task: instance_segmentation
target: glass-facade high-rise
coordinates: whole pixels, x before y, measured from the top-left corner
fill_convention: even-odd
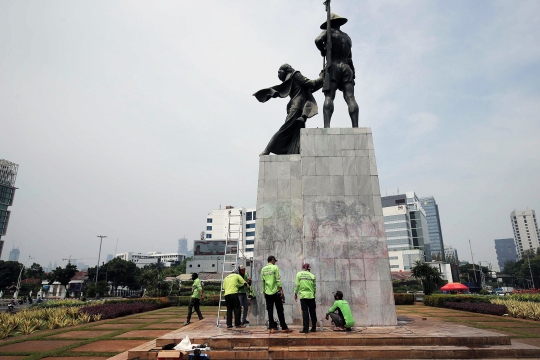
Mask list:
[[[0,258],[1,258],[4,242],[2,236],[6,235],[10,216],[10,212],[7,208],[13,204],[13,201],[16,188],[14,187],[18,169],[18,165],[3,159],[0,159]]]
[[[433,196],[429,197],[423,197],[419,199],[421,203],[422,208],[425,210],[430,241],[430,245],[432,258],[442,261],[445,261],[444,243],[442,234],[440,218],[438,206]]]
[[[10,252],[8,261],[13,261],[17,262],[19,261],[20,251],[18,248],[13,248]]]
[[[508,262],[517,262],[517,255],[516,246],[513,238],[507,238],[505,239],[494,239],[495,247],[498,263],[500,271],[504,271],[504,265]]]

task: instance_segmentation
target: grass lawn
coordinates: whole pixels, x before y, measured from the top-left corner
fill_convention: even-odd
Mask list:
[[[0,359],[18,359],[31,360],[63,358],[70,357],[74,360],[80,359],[106,359],[113,356],[154,339],[159,336],[177,329],[186,320],[187,312],[187,306],[180,307],[170,307],[133,315],[54,330],[43,330],[31,335],[11,337],[0,341]],[[204,317],[217,315],[217,307],[200,307]],[[198,321],[195,313],[192,322]]]

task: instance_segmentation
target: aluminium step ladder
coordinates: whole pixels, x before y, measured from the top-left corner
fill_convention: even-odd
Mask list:
[[[233,214],[231,210],[229,211],[227,235],[225,243],[225,248],[222,267],[221,280],[220,295],[216,325],[218,327],[219,327],[226,322],[221,317],[227,312],[226,308],[224,294],[223,281],[226,276],[233,272],[233,268],[238,268],[239,264],[240,266],[239,259],[245,267],[244,242],[244,213],[240,209],[238,214]],[[236,223],[233,219],[237,219]]]

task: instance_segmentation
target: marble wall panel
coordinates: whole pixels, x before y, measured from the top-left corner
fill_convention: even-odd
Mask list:
[[[369,157],[355,157],[356,167],[357,171],[357,175],[361,175],[370,176],[371,174],[370,168]]]
[[[368,134],[367,139],[367,149],[372,150],[374,149],[374,146],[372,134]]]
[[[269,161],[271,162],[266,162],[264,166],[264,179],[266,180],[277,179],[278,169],[279,164],[276,162]]]
[[[277,199],[278,194],[277,193],[277,186],[278,184],[277,179],[271,179],[265,178],[264,191],[264,199],[272,200]],[[271,163],[266,163],[269,164],[273,164]]]
[[[343,178],[344,182],[344,195],[358,196],[358,190],[359,192],[358,180],[357,176],[349,176],[345,175]]]
[[[341,140],[341,135],[335,135],[329,134],[327,137],[328,149],[326,153],[323,155],[330,156],[340,156],[342,147]]]
[[[308,176],[315,176],[316,174],[316,157],[312,156],[307,156],[302,158],[301,164],[302,174],[303,177]]]
[[[345,194],[344,185],[344,179],[343,175],[339,176],[335,176],[331,175],[330,178],[330,184],[331,190],[330,195],[336,196],[337,195],[343,195]]]
[[[258,177],[259,181],[263,179],[264,179],[264,168],[265,162],[261,161],[259,163],[259,170]]]
[[[378,176],[370,176],[372,192],[373,195],[381,195],[380,192],[379,181]]]
[[[341,138],[341,149],[344,150],[354,150],[355,148],[355,135],[351,135],[353,134],[349,135],[342,135]]]
[[[300,180],[301,182],[302,176],[302,165],[301,161],[297,160],[299,161],[292,161],[290,164],[290,176],[291,180],[295,179],[296,180]]]
[[[354,258],[350,258],[348,259],[349,263],[349,274],[351,281],[362,281],[366,280],[364,264],[364,260],[362,259]]]
[[[288,179],[278,179],[277,182],[277,198],[280,199],[287,199],[287,200],[291,198],[291,182],[290,178]]]
[[[291,179],[290,182],[290,194],[291,198],[300,198],[301,200],[302,194],[302,180],[296,179]],[[278,194],[279,196],[279,192],[278,190]]]
[[[371,176],[365,175],[358,175],[357,178],[358,190],[357,188],[358,195],[371,196],[372,196],[373,192],[372,187]]]
[[[318,176],[303,176],[302,183],[302,193],[303,197],[311,195],[315,196],[317,195],[318,185]]]
[[[328,156],[328,136],[326,135],[314,135],[315,147],[315,156]]]
[[[310,135],[309,133],[305,133],[306,129],[302,129],[302,134],[306,134],[303,136],[301,136],[300,141],[301,150],[302,156],[314,156],[316,155],[315,146],[315,139],[314,135]]]
[[[279,179],[290,180],[291,176],[290,171],[290,162],[279,162],[277,172],[278,170],[277,177]]]
[[[346,157],[341,157],[342,163],[343,175],[352,176],[357,174],[356,166],[356,162],[354,156],[348,156]]]

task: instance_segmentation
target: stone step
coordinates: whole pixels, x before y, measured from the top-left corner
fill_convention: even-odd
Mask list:
[[[151,351],[156,349],[156,340],[152,340],[127,351],[128,355],[127,358],[129,360],[139,358],[143,359],[147,356],[149,352],[153,352],[154,351]],[[157,352],[155,352],[156,354],[157,356]]]
[[[278,346],[265,349],[261,348],[237,347],[231,350],[213,350],[208,353],[212,359],[243,359],[247,360],[258,359],[317,359],[321,358],[344,359],[357,359],[361,358],[382,359],[465,359],[538,358],[540,354],[539,348],[524,344],[517,343],[512,345],[502,345],[475,347],[469,346],[388,346],[384,347],[374,346]]]
[[[213,338],[206,334],[190,333],[190,341],[195,344],[201,344],[205,343],[213,349],[229,349],[240,346],[245,347],[300,346],[417,346],[436,346],[440,345],[449,346],[511,345],[510,337],[496,333],[484,334],[480,336],[431,336],[427,335],[419,336],[412,335],[408,336],[385,334],[371,334],[343,333],[337,334],[333,332],[312,333],[304,335],[297,332],[285,335],[279,334],[268,335],[266,331],[256,336],[239,334],[230,336],[223,335]],[[184,337],[185,333],[178,332],[165,335],[155,340],[157,347],[172,343],[178,344]]]

